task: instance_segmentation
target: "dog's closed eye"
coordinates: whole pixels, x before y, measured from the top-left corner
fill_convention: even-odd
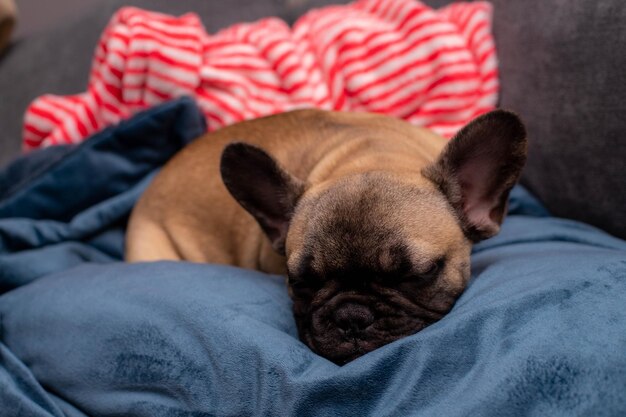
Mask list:
[[[313,297],[315,293],[315,289],[307,283],[303,281],[297,281],[289,280],[289,285],[294,296],[301,298],[309,298]]]
[[[445,258],[442,257],[419,266],[411,268],[409,271],[400,270],[388,275],[387,279],[385,280],[388,285],[394,285],[404,283],[409,283],[413,285],[425,286],[431,283],[439,276],[445,265]]]
[[[301,264],[297,271],[292,272],[288,270],[288,284],[292,291],[292,294],[300,298],[310,298],[324,285],[324,280],[314,272],[310,265],[305,266]]]
[[[445,263],[445,259],[443,257],[438,259],[427,264],[426,268],[419,273],[420,276],[425,277],[435,277],[443,268]]]

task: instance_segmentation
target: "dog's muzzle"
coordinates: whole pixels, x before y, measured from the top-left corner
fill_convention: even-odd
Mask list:
[[[430,320],[422,315],[401,297],[390,297],[384,294],[371,292],[365,293],[351,291],[347,292],[338,292],[324,301],[318,300],[314,302],[310,314],[310,326],[302,331],[305,341],[314,351],[338,364],[344,364],[377,348],[418,331],[434,320]]]

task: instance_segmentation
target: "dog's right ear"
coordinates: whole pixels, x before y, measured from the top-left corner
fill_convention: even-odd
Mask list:
[[[468,238],[475,242],[491,237],[497,233],[505,215],[509,192],[518,179],[525,163],[527,146],[526,131],[522,122],[514,113],[502,110],[496,110],[476,118],[457,133],[446,146],[435,163],[423,170],[423,174],[437,185],[456,211],[464,231]]]
[[[240,142],[235,142],[226,146],[222,154],[220,168],[222,179],[227,189],[240,205],[254,217],[270,240],[273,248],[280,254],[285,255],[285,242],[289,224],[298,200],[304,191],[304,183],[281,168],[277,161],[263,150],[255,146]]]

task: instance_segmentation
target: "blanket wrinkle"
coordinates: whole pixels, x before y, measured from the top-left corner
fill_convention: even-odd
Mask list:
[[[117,123],[146,108],[187,94],[197,100],[212,130],[240,121],[299,108],[314,107],[330,110],[370,111],[400,117],[449,137],[474,117],[495,108],[499,85],[495,46],[491,32],[491,5],[486,2],[460,2],[435,11],[417,0],[358,0],[351,4],[312,10],[295,22],[292,28],[278,18],[268,18],[252,23],[237,24],[213,34],[207,34],[198,16],[192,13],[175,17],[131,7],[121,8],[111,19],[96,47],[87,92],[69,96],[44,95],[34,100],[26,111],[23,132],[23,147],[29,150],[52,145],[77,143],[105,127]]]
[[[118,231],[124,230],[131,209],[160,166],[185,145],[205,133],[206,124],[195,102],[187,96],[137,114],[132,120],[122,122],[114,128],[105,129],[80,145],[66,148],[59,152],[56,146],[19,159],[0,173],[0,183],[12,183],[20,186],[0,194],[0,293],[30,282],[42,276],[83,263],[87,260],[94,262],[109,262],[122,259],[123,247]],[[43,252],[56,258],[54,265],[39,261]],[[53,156],[42,171],[39,164],[48,152]],[[84,173],[90,173],[87,181]]]
[[[2,387],[0,416],[3,412],[2,409],[16,413],[12,415],[26,415],[34,417],[65,417],[65,415],[54,401],[49,396],[30,371],[4,344],[0,342],[0,386]],[[25,397],[28,399],[26,404],[23,403]],[[2,335],[1,326],[0,328],[0,336]]]

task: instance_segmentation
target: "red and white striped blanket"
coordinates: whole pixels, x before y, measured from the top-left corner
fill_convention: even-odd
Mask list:
[[[428,127],[445,136],[450,136],[472,118],[493,108],[497,101],[498,84],[497,61],[491,32],[491,5],[485,2],[459,3],[435,11],[416,0],[360,0],[350,4],[313,10],[299,19],[292,28],[279,19],[269,18],[253,23],[238,24],[212,35],[208,35],[196,14],[190,13],[178,18],[125,6],[112,17],[97,46],[87,91],[78,95],[66,96],[45,95],[36,99],[25,112],[23,147],[29,149],[52,145],[80,142],[93,133],[148,107],[182,95],[194,96],[206,116],[210,131],[242,120],[303,107],[385,113]]]

